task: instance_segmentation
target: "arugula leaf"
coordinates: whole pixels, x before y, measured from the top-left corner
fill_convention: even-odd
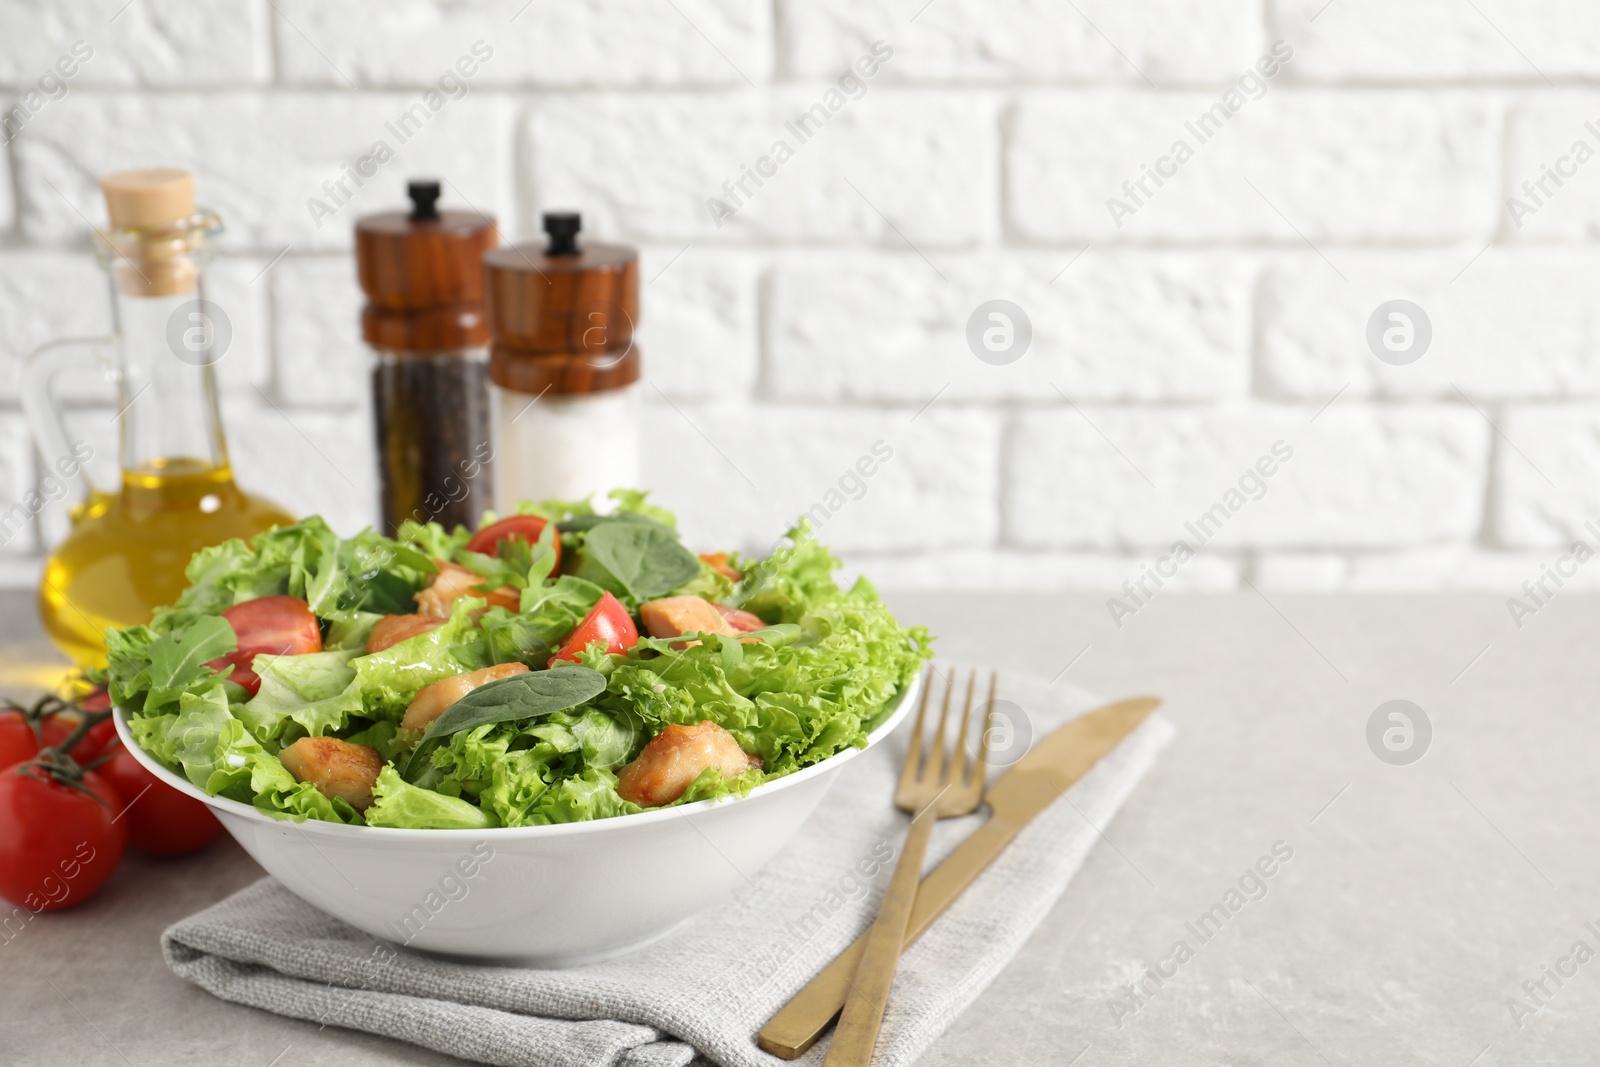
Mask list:
[[[145,710],[153,710],[174,703],[198,681],[204,680],[209,684],[214,675],[206,663],[234,650],[237,646],[236,635],[227,620],[219,616],[201,616],[182,630],[163,634],[149,646],[149,690],[145,703]]]
[[[620,595],[625,594],[638,603],[667,594],[700,574],[701,562],[679,542],[674,532],[657,524],[626,520],[616,520],[597,525],[587,533],[577,574]]]
[[[606,689],[606,678],[598,672],[579,666],[564,667],[520,674],[478,687],[453,705],[430,724],[423,737],[426,741],[483,725],[544,716],[583,705]]]

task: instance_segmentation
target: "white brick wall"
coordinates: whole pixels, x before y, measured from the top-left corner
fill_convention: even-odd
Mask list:
[[[1117,587],[1165,551],[1281,439],[1295,454],[1241,499],[1174,582],[1185,588],[1515,588],[1600,516],[1600,312],[1600,9],[1579,0],[1152,0],[1148,3],[948,0],[603,0],[582,4],[434,0],[0,1],[0,105],[25,109],[0,153],[0,511],[26,493],[39,468],[23,442],[17,366],[39,342],[107,327],[106,285],[87,253],[87,223],[104,219],[94,176],[124,166],[175,162],[198,170],[203,200],[227,220],[211,284],[234,324],[235,346],[220,369],[235,462],[247,485],[354,529],[374,506],[349,228],[358,214],[399,204],[406,176],[447,177],[446,199],[494,211],[508,237],[532,237],[542,207],[579,207],[590,235],[642,248],[647,476],[696,540],[762,547],[798,512],[826,516],[821,533],[883,586]],[[367,186],[318,227],[306,204],[441,78],[448,101]],[[1430,350],[1405,367],[1379,362],[1365,340],[1373,310],[1392,298],[1417,302],[1432,324]],[[1019,304],[1032,324],[1031,348],[1008,366],[980,361],[966,341],[973,311],[992,298]],[[54,508],[0,551],[0,582],[28,582],[66,519]],[[102,382],[65,382],[86,434],[109,424]],[[782,139],[794,152],[761,186],[725,192]],[[804,143],[785,125],[833,92],[837,112]],[[1293,50],[1269,78],[1243,77],[1281,39]],[[1202,140],[1189,126],[1219,104],[1228,120]],[[56,63],[80,41],[93,53],[58,81]],[[708,198],[738,209],[718,226]],[[1164,163],[1182,138],[1193,157]]]

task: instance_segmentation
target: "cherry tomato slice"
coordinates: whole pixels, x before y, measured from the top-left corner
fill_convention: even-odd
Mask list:
[[[207,666],[222,674],[230,665],[233,669],[226,679],[243,687],[252,698],[258,693],[260,686],[260,679],[251,666],[256,655],[261,653],[276,654],[274,649],[252,649],[239,649],[208,662]]]
[[[765,628],[767,624],[759,617],[752,613],[723,604],[717,603],[712,605],[726,622],[736,630],[742,633],[747,633]]]
[[[96,772],[84,772],[79,789],[21,772],[33,769],[24,764],[0,770],[0,897],[33,913],[59,910],[80,904],[94,894],[113,872],[123,852],[127,836],[126,820],[117,819],[123,807],[116,790]]]
[[[633,619],[612,593],[607,591],[569,636],[561,648],[549,662],[552,667],[558,660],[579,661],[579,654],[593,641],[606,641],[606,653],[623,653],[638,643],[639,635]]]
[[[291,655],[321,652],[323,647],[318,620],[304,600],[286,595],[259,598],[235,605],[221,613],[234,629],[240,649],[253,649],[257,651]]]
[[[308,654],[322,651],[322,639],[318,620],[304,600],[287,596],[272,596],[254,599],[234,606],[221,613],[234,629],[239,645],[235,651],[211,661],[206,665],[219,672],[231,665],[235,668],[229,679],[242,686],[252,697],[259,691],[260,679],[250,667],[257,654],[286,655]]]
[[[498,521],[478,531],[466,544],[467,550],[491,556],[496,555],[499,542],[503,540],[521,540],[531,545],[536,543],[548,524],[548,519],[533,515],[516,515]],[[552,542],[552,548],[555,558],[555,565],[552,569],[553,574],[560,566],[560,539],[557,535]]]
[[[144,852],[160,856],[177,856],[197,851],[222,834],[223,827],[207,805],[161,782],[124,748],[119,740],[107,748],[112,757],[97,770],[112,786],[119,796],[130,843]]]

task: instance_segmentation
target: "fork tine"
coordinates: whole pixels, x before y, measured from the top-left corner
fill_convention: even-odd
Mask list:
[[[926,761],[918,780],[935,782],[941,780],[944,764],[944,747],[947,721],[949,716],[951,698],[955,685],[955,672],[953,668],[947,681],[942,702],[937,733],[928,749]]]
[[[991,670],[987,698],[987,712],[980,727],[981,735],[981,743],[977,757],[973,764],[971,779],[973,785],[980,786],[985,782],[991,737],[993,732],[992,723],[995,713],[995,702],[997,682],[997,671]]]
[[[949,772],[946,780],[953,786],[959,788],[964,785],[963,774],[966,763],[966,737],[973,704],[977,671],[975,667],[970,673],[960,720],[954,737]]]
[[[923,731],[934,672],[931,664],[923,679],[923,687],[919,700],[912,736],[899,781],[899,786],[903,788],[917,779],[921,762]]]

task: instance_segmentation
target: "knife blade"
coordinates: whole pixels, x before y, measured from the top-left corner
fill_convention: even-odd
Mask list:
[[[1160,706],[1160,698],[1138,697],[1111,703],[1085,713],[1056,729],[989,787],[985,799],[992,816],[920,883],[903,945],[909,947],[1036,816],[1047,808]],[[807,1052],[841,1010],[870,928],[829,964],[762,1028],[757,1038],[760,1048],[783,1059],[795,1059]]]

